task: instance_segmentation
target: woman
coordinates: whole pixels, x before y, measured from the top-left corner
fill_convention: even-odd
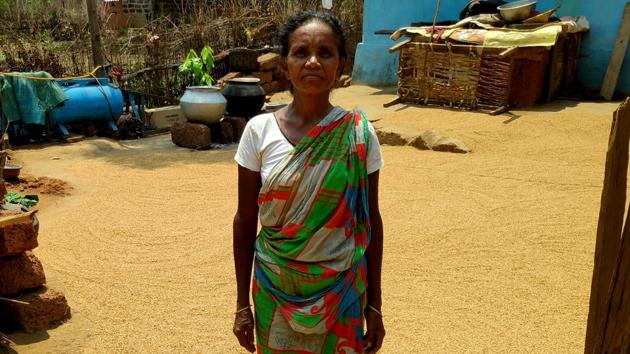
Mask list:
[[[259,353],[376,353],[380,348],[385,334],[381,312],[381,295],[382,223],[378,208],[378,171],[382,165],[380,150],[374,130],[361,112],[348,112],[331,104],[328,98],[335,82],[342,72],[346,57],[344,34],[337,18],[328,13],[303,12],[291,18],[281,33],[283,64],[288,73],[293,95],[292,103],[273,114],[263,114],[251,119],[245,129],[235,159],[238,164],[238,209],[234,219],[234,253],[238,292],[234,332],[241,346],[252,352],[257,348]],[[254,272],[252,289],[256,318],[256,322],[250,306],[249,287],[253,263]],[[262,226],[257,236],[258,217]],[[363,320],[368,331],[363,335]],[[256,330],[256,348],[254,344],[254,326]]]

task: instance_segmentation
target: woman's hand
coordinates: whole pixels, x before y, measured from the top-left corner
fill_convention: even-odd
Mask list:
[[[238,170],[238,207],[233,224],[233,242],[234,258],[237,288],[236,311],[233,332],[238,339],[240,345],[250,352],[255,352],[254,339],[254,319],[250,305],[250,286],[253,260],[254,256],[254,245],[256,237],[258,221],[258,208],[257,199],[261,184],[261,177],[259,172],[255,172],[239,165]]]
[[[234,323],[233,332],[237,338],[240,345],[248,351],[252,353],[255,351],[254,338],[254,319],[253,314],[251,308],[248,307],[246,310],[238,311],[235,315],[235,319]]]
[[[377,353],[380,349],[382,345],[385,334],[385,331],[381,315],[372,310],[368,308],[365,313],[366,323],[367,327],[367,331],[363,339],[364,345],[364,349],[366,354],[372,354]]]

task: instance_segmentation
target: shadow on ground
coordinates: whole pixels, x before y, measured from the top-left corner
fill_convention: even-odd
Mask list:
[[[85,158],[102,160],[112,164],[133,168],[148,170],[185,164],[203,164],[230,163],[233,159],[236,149],[236,145],[230,145],[220,148],[205,150],[195,150],[176,146],[171,142],[169,134],[165,134],[136,140],[117,141],[104,139],[89,140],[82,143],[88,145],[82,148],[80,152]]]
[[[47,331],[39,331],[34,333],[30,333],[16,332],[7,334],[7,337],[17,345],[26,345],[41,342],[49,339],[50,337]],[[6,352],[11,353],[11,350]],[[0,353],[4,353],[1,351],[0,349]]]

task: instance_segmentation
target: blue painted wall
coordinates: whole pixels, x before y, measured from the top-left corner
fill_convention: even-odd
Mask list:
[[[375,35],[374,32],[381,29],[395,29],[406,26],[413,22],[432,22],[435,12],[436,0],[399,0],[395,1],[377,0],[364,0],[363,41],[357,47],[352,81],[375,85],[395,85],[397,81],[398,55],[390,53],[386,50],[394,44],[387,35]],[[544,10],[553,6],[559,1],[563,5],[557,13],[561,16],[586,16],[590,23],[591,31],[583,36],[581,52],[578,68],[578,83],[587,89],[598,90],[602,83],[620,24],[626,0],[538,0],[537,10]],[[461,9],[467,2],[467,0],[442,1],[439,20],[457,20]],[[630,95],[630,54],[627,53],[616,90]]]

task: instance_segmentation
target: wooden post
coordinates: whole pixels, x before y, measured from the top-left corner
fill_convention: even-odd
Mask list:
[[[596,242],[595,257],[585,347],[585,353],[589,354],[602,352],[606,330],[611,293],[613,289],[613,277],[618,266],[618,257],[620,253],[624,212],[625,212],[628,163],[628,152],[630,137],[630,97],[615,111],[610,136],[605,168],[605,172]],[[629,242],[626,238],[625,245]]]
[[[627,218],[624,228],[622,243],[611,285],[612,290],[607,305],[607,314],[605,331],[602,352],[613,353],[630,353],[630,302],[628,302],[628,297],[630,293],[630,218]]]
[[[6,150],[2,150],[1,152],[0,150],[0,204],[4,204],[4,199],[7,193],[5,182],[3,178],[4,174],[4,170],[8,154]]]
[[[614,271],[607,306],[607,315],[604,340],[603,345],[603,352],[614,353],[630,353],[630,304],[627,299],[630,293],[630,220],[627,216],[622,237],[621,246]],[[630,121],[630,98],[628,98],[625,103],[621,105],[617,112],[618,116],[624,116],[622,119]]]
[[[433,37],[435,33],[435,29],[439,16],[440,9],[441,5],[441,0],[437,0],[436,7],[436,9],[432,26],[431,33],[431,42],[434,42]],[[439,42],[439,38],[438,37],[435,41],[435,42]]]
[[[609,63],[602,86],[600,93],[600,95],[607,100],[611,100],[614,94],[619,76],[627,49],[630,38],[630,1],[625,6],[625,7],[621,22],[621,25],[616,39],[615,44]]]
[[[96,0],[86,0],[87,11],[89,28],[91,41],[92,55],[92,64],[94,67],[105,64],[104,56],[102,48],[99,21],[98,17]],[[96,75],[99,76],[105,75],[104,74],[103,70],[99,70]]]

